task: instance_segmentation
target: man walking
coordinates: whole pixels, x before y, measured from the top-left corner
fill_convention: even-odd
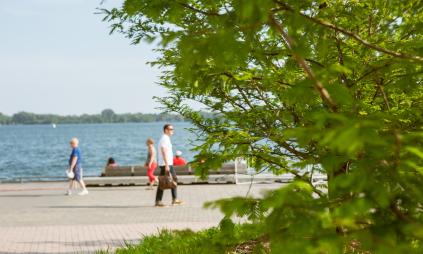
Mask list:
[[[165,124],[163,128],[164,133],[161,138],[158,144],[158,154],[160,171],[160,175],[166,175],[169,171],[173,178],[176,179],[176,173],[173,167],[173,157],[172,144],[170,138],[174,132],[174,127],[170,124]],[[163,191],[158,187],[156,195],[155,205],[159,207],[163,207],[165,205],[162,203]],[[177,186],[176,188],[171,189],[172,197],[172,205],[178,205],[184,203],[177,199]]]
[[[88,194],[88,190],[86,189],[84,181],[82,179],[82,170],[81,163],[82,159],[80,150],[78,146],[79,142],[77,138],[72,138],[70,142],[70,147],[71,145],[72,151],[69,160],[69,171],[73,171],[74,175],[74,179],[70,179],[69,187],[67,192],[67,196],[72,194],[71,190],[73,186],[74,181],[77,181],[82,189],[84,189],[77,195],[86,195]]]

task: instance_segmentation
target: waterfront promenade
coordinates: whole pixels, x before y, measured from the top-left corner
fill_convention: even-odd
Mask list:
[[[153,207],[155,191],[145,190],[145,186],[131,187],[119,187],[89,188],[90,194],[86,196],[65,196],[66,182],[49,183],[0,184],[0,253],[4,254],[11,253],[93,253],[97,250],[104,249],[112,250],[117,247],[122,246],[125,242],[136,243],[146,234],[153,234],[164,228],[173,229],[182,229],[187,228],[198,230],[217,225],[223,215],[217,210],[203,209],[203,202],[233,196],[244,196],[247,192],[249,185],[234,185],[230,184],[208,185],[183,185],[178,187],[178,196],[186,202],[183,206],[170,206],[163,208]],[[282,184],[255,184],[250,191],[254,195],[258,195],[267,189],[279,188]],[[170,191],[165,191],[164,202],[169,204],[171,199]]]

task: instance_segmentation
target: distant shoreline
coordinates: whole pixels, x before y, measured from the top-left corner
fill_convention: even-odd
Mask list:
[[[174,123],[188,123],[191,121],[185,120],[171,120],[167,121],[149,121],[129,122],[88,122],[68,123],[0,123],[0,126],[26,126],[37,125],[46,126],[53,125],[53,124],[57,126],[62,125],[72,125],[91,124],[128,124],[147,123],[169,123],[167,122]]]
[[[0,125],[41,125],[64,124],[91,124],[114,123],[142,123],[165,122],[190,122],[190,120],[185,118],[181,115],[168,113],[125,113],[119,114],[110,109],[105,109],[99,114],[66,115],[65,116],[54,114],[37,114],[23,111],[14,114],[10,116],[0,113]],[[201,111],[203,112],[199,112],[203,117],[208,118],[217,117],[213,113]]]
[[[160,122],[185,122],[188,120],[179,115],[167,113],[128,113],[118,114],[110,109],[105,109],[99,114],[66,115],[65,116],[54,114],[38,114],[22,111],[10,116],[0,113],[0,125],[32,125],[39,124],[43,125],[62,124],[90,124],[113,123],[137,123]]]

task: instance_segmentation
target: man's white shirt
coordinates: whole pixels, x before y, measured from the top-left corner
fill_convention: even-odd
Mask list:
[[[164,148],[166,152],[166,156],[167,160],[169,166],[173,165],[173,155],[172,144],[169,136],[165,134],[163,134],[158,144],[158,150],[159,166],[165,166],[165,162],[164,162],[162,149]]]

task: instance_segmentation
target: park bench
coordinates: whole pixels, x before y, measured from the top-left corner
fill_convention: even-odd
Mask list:
[[[145,185],[148,183],[147,172],[147,168],[142,165],[130,165],[128,166],[105,167],[100,177],[94,177],[86,178],[86,182],[91,186],[123,185]],[[178,183],[181,184],[210,183],[236,183],[236,176],[235,172],[242,174],[246,174],[247,170],[247,166],[245,162],[238,162],[237,166],[237,170],[235,170],[235,162],[230,162],[222,165],[221,169],[214,169],[209,171],[209,175],[206,179],[202,179],[194,175],[195,173],[189,164],[184,166],[174,166],[174,168],[178,177]],[[159,170],[158,167],[155,171],[155,175],[159,175]]]
[[[144,166],[139,165],[135,165],[133,166],[125,166],[109,167],[105,167],[102,176],[107,177],[129,176],[147,176],[147,168]],[[184,165],[186,166],[174,166],[177,175],[189,175],[193,174],[189,165]],[[158,167],[155,171],[155,175],[159,174],[159,170]]]
[[[139,165],[135,165],[133,166],[125,166],[105,167],[104,172],[103,170],[102,176],[106,177],[129,176],[147,176],[147,167]],[[235,174],[235,163],[232,162],[228,163],[224,163],[220,169],[214,169],[209,171],[209,175],[230,175]],[[174,166],[174,171],[175,169],[177,175],[193,175],[195,170],[192,170],[190,164],[183,166]],[[237,173],[245,174],[247,170],[247,165],[244,163],[238,163]],[[155,172],[156,176],[159,172],[159,169],[156,169]]]

